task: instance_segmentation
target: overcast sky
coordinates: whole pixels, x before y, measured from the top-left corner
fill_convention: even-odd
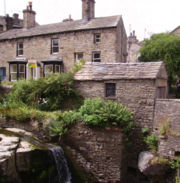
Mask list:
[[[95,16],[97,17],[117,15],[122,15],[126,30],[128,36],[130,31],[135,30],[138,39],[141,40],[148,37],[152,34],[155,33],[171,31],[180,25],[180,0],[96,0],[95,9]],[[66,18],[71,14],[74,20],[81,19],[82,14],[81,5],[81,0],[32,0],[33,4],[33,8],[36,12],[36,21],[40,24],[46,24],[59,22]],[[10,16],[14,13],[19,13],[21,19],[22,17],[22,11],[27,5],[30,0],[0,0],[0,15],[9,14]],[[6,2],[6,6],[4,6],[4,2]]]

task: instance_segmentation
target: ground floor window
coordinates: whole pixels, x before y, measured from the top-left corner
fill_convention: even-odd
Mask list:
[[[75,62],[79,62],[82,58],[83,60],[83,53],[75,53]]]
[[[6,80],[6,67],[0,67],[0,81],[2,81]]]
[[[116,95],[116,83],[105,83],[105,96],[108,97],[115,97]]]
[[[44,64],[44,76],[46,76],[51,73],[61,73],[61,65],[57,64]]]
[[[12,64],[10,64],[10,81],[16,81],[20,79],[25,79],[26,77],[26,64],[16,63]]]

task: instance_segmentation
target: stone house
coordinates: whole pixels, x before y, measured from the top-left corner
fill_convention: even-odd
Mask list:
[[[127,38],[122,18],[122,16],[115,16],[95,18],[95,0],[82,0],[82,20],[74,20],[70,17],[62,22],[48,25],[37,25],[35,19],[36,12],[32,10],[32,2],[23,12],[24,17],[23,20],[23,28],[19,29],[13,29],[0,33],[0,68],[1,78],[16,82],[19,78],[36,78],[45,76],[50,72],[65,72],[70,71],[73,67],[74,63],[82,58],[88,62],[104,62],[102,63],[111,62],[125,62],[126,60]]]
[[[99,97],[105,99],[109,99],[117,101],[123,104],[128,108],[133,111],[136,122],[142,127],[147,127],[151,129],[153,128],[154,113],[156,100],[158,98],[166,98],[167,94],[167,75],[165,67],[163,62],[140,62],[136,63],[89,63],[85,64],[81,70],[77,72],[75,76],[75,80],[77,83],[77,88],[84,97]]]

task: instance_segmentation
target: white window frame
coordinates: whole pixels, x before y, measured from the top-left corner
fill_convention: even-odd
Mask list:
[[[17,64],[11,64],[10,65],[10,70],[11,81],[17,81],[17,78],[18,66]],[[12,71],[12,69],[13,65],[17,66],[16,67],[16,72],[14,71]],[[12,75],[11,74],[16,74],[16,79],[14,79],[16,80],[12,79]]]
[[[45,78],[48,74],[53,73],[53,64],[48,64],[44,66],[44,72]],[[51,66],[52,68],[52,72],[46,72],[46,67],[48,67]]]
[[[59,39],[57,38],[52,38],[51,41],[51,54],[55,54],[59,53]],[[54,47],[56,49],[57,47],[58,51],[54,51]],[[57,43],[56,45],[54,41],[55,41],[56,39]]]
[[[55,64],[55,68],[53,69],[55,69],[55,73],[61,73],[61,66],[57,64]],[[56,67],[60,68],[59,69],[59,72],[56,72]]]
[[[81,59],[83,59],[84,55],[83,52],[79,52],[75,53],[75,62],[79,62]],[[79,55],[82,55],[82,57],[83,58],[79,58]]]
[[[100,51],[96,51],[92,52],[92,62],[101,62],[101,53]],[[100,56],[99,58],[95,58],[95,54],[99,54]]]
[[[19,77],[20,79],[20,74],[23,74],[23,76],[24,74],[23,79],[25,78],[25,72],[26,74],[25,70],[26,68],[24,64],[18,64],[19,69],[18,67],[19,71]],[[20,66],[23,66],[24,67],[24,71],[22,72],[20,72]]]
[[[17,56],[23,56],[24,52],[23,47],[24,49],[24,46],[23,42],[18,42],[17,45]],[[22,48],[19,46],[22,45]],[[20,53],[21,51],[22,53],[23,54]]]
[[[99,33],[95,33],[94,36],[94,43],[97,44],[101,43],[101,34]]]

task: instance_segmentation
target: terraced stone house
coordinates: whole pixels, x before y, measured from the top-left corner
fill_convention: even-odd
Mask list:
[[[0,67],[1,79],[5,80],[15,81],[21,78],[29,79],[30,78],[37,78],[45,76],[50,72],[57,73],[70,71],[73,67],[74,63],[82,58],[87,62],[99,62],[108,63],[125,62],[127,53],[127,37],[122,18],[122,16],[115,16],[95,18],[95,0],[82,0],[82,20],[74,20],[70,17],[62,22],[53,24],[43,25],[37,25],[35,18],[36,13],[32,8],[32,4],[31,2],[23,12],[23,27],[13,27],[12,29],[4,31],[0,34]]]

